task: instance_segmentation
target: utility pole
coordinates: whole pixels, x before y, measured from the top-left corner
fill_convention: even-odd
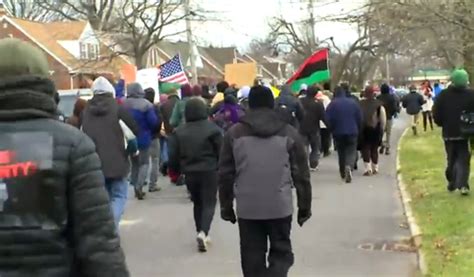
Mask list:
[[[184,0],[184,6],[186,17],[186,29],[187,37],[189,48],[189,57],[190,61],[192,78],[191,80],[193,84],[198,84],[198,79],[196,61],[197,57],[196,56],[196,52],[195,50],[196,48],[192,33],[191,17],[193,13],[191,12],[190,7],[190,1],[192,0]]]
[[[389,58],[389,54],[386,54],[385,56],[386,68],[386,72],[387,84],[390,85],[390,78],[391,80],[390,73],[390,69]]]
[[[310,36],[311,41],[310,45],[312,49],[311,50],[311,51],[315,51],[316,49],[316,42],[315,23],[316,23],[314,15],[314,0],[309,0],[308,4],[308,8],[310,19],[309,17],[310,31]]]

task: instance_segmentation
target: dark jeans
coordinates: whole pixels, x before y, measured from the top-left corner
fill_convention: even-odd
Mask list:
[[[321,151],[325,156],[329,155],[330,151],[331,143],[331,134],[329,130],[330,129],[324,128],[322,129],[321,130]]]
[[[358,139],[357,135],[345,135],[341,136],[335,136],[335,142],[337,147],[339,167],[340,174],[343,179],[345,175],[345,168],[348,167],[353,168],[356,162],[357,154],[357,147]]]
[[[378,151],[379,145],[377,144],[371,144],[367,143],[362,145],[362,149],[361,150],[364,163],[368,163],[372,162],[374,164],[378,164],[379,155]]]
[[[422,112],[423,118],[423,123],[424,131],[427,131],[427,124],[429,120],[429,124],[432,131],[433,129],[433,120],[432,111],[424,111]]]
[[[200,172],[186,173],[185,178],[187,187],[194,205],[193,210],[196,229],[197,232],[203,231],[207,235],[209,232],[215,211],[217,196],[217,171],[211,171],[209,172]]]
[[[468,140],[445,140],[445,148],[447,156],[447,166],[445,174],[448,182],[451,187],[461,189],[459,188],[465,187],[469,188],[470,164],[471,153],[470,153]]]
[[[150,163],[150,150],[149,148],[147,149],[140,149],[139,155],[131,158],[132,165],[131,166],[131,183],[136,189],[140,189],[145,185],[149,169]]]
[[[291,230],[292,216],[286,218],[267,220],[251,220],[238,218],[240,234],[241,258],[242,268],[244,277],[286,277],[290,268],[294,262],[290,237]],[[267,252],[269,248],[268,262],[269,266],[267,268]],[[268,241],[270,244],[268,248]]]
[[[315,168],[318,166],[320,157],[320,143],[321,145],[320,138],[321,140],[320,135],[318,132],[311,134],[302,134],[303,139],[304,138],[306,145],[309,149],[309,160],[310,166],[311,168]]]

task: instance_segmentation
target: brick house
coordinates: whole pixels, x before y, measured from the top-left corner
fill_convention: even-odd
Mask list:
[[[0,38],[7,38],[11,37],[21,39],[31,43],[39,48],[45,53],[49,63],[51,79],[54,81],[58,90],[82,88],[87,88],[90,80],[100,75],[113,79],[117,78],[123,64],[128,63],[125,59],[114,55],[111,50],[101,43],[91,26],[87,21],[72,21],[50,22],[47,23],[25,20],[13,17],[6,13],[2,5],[0,8]]]

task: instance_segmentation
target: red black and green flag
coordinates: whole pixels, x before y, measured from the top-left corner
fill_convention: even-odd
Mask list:
[[[293,91],[298,91],[303,83],[309,86],[314,84],[326,81],[330,79],[330,73],[328,65],[329,53],[329,49],[325,48],[316,52],[302,64],[296,72],[287,82],[291,87]]]

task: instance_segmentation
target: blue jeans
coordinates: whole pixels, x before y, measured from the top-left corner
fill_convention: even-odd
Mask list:
[[[107,178],[105,184],[105,186],[109,196],[112,210],[116,227],[118,227],[121,217],[124,211],[128,195],[128,183],[125,178],[121,179],[113,179]]]
[[[162,138],[164,137],[160,138],[160,150],[161,148],[160,155],[160,164],[167,163],[169,159],[168,152],[168,143],[167,138]]]

